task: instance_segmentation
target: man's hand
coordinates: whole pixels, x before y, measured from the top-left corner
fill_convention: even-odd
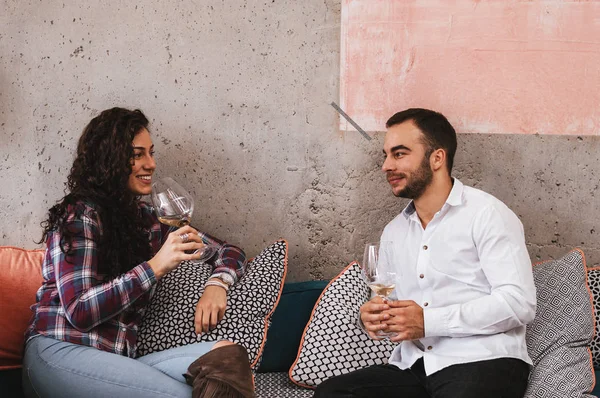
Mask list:
[[[389,339],[393,342],[398,342],[408,340],[416,340],[424,337],[424,321],[423,308],[411,300],[398,300],[396,301],[388,301],[387,304],[391,308],[383,313],[389,317],[386,321],[387,327],[384,331],[389,332],[395,332],[398,334]]]
[[[390,309],[389,305],[382,300],[381,297],[374,297],[369,301],[362,305],[360,309],[360,318],[370,337],[374,339],[381,339],[381,337],[376,334],[379,330],[385,330],[388,326],[385,322],[390,318],[389,314],[382,312]]]
[[[210,285],[205,288],[204,292],[198,302],[195,313],[195,330],[197,334],[208,332],[216,327],[217,323],[221,321],[225,313],[227,302],[227,298],[225,289],[218,286]]]

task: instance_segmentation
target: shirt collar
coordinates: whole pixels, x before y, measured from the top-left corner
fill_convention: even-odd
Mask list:
[[[453,182],[453,187],[445,203],[451,206],[460,206],[463,202],[463,197],[464,185],[457,178],[453,178],[454,184]]]
[[[460,206],[463,202],[463,197],[464,185],[457,178],[453,178],[453,186],[449,195],[443,207],[446,207],[446,205],[453,206]],[[412,199],[409,204],[405,207],[402,213],[407,220],[416,213],[416,208]]]
[[[407,206],[404,209],[402,213],[406,219],[409,219],[411,215],[415,213],[416,209],[413,200],[411,200]]]

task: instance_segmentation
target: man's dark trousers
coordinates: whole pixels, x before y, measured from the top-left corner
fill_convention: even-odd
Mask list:
[[[373,366],[329,379],[320,384],[312,398],[356,398],[360,397],[397,398],[522,398],[526,390],[529,372],[529,365],[519,359],[503,358],[450,366],[428,376],[425,375],[422,357],[410,369],[402,370],[392,365],[379,365]]]

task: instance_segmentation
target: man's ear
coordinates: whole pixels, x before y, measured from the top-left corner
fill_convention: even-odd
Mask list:
[[[431,168],[433,171],[437,171],[446,166],[446,152],[444,149],[440,148],[435,150],[434,150],[430,156],[430,164]]]

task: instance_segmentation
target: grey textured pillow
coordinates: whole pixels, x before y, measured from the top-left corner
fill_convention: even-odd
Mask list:
[[[300,386],[313,388],[328,378],[346,373],[373,365],[386,363],[392,351],[396,344],[385,340],[373,340],[357,325],[360,306],[370,298],[370,290],[362,278],[359,265],[354,261],[328,284],[315,305],[312,315],[304,332],[297,357],[289,372],[290,379]]]
[[[533,270],[537,294],[537,308],[535,320],[528,326],[526,335],[528,351],[534,365],[531,374],[525,398],[543,398],[594,397],[589,394],[594,385],[594,377],[589,346],[594,334],[594,313],[587,282],[585,259],[583,252],[577,248],[559,259],[536,264]]]
[[[215,341],[219,339],[229,339],[247,348],[252,369],[258,369],[272,315],[281,295],[287,267],[287,241],[281,240],[270,245],[249,263],[246,272],[237,283],[232,286],[227,297],[227,307],[224,317],[214,330],[197,336],[194,329],[194,318],[196,305],[204,290],[204,285],[211,275],[212,266],[190,262],[184,262],[176,269],[165,276],[158,284],[142,322],[138,337],[138,356],[146,355],[150,353],[201,341]]]

